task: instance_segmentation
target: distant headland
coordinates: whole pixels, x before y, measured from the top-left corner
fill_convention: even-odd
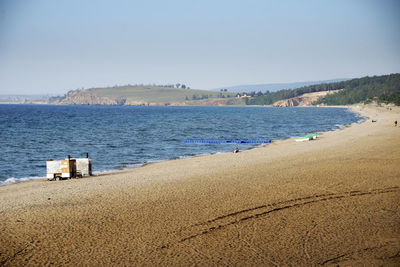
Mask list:
[[[183,84],[169,85],[129,85],[98,88],[69,90],[64,96],[37,95],[33,96],[0,96],[0,104],[50,104],[73,105],[133,105],[156,106],[215,106],[238,105],[254,105],[283,107],[292,106],[315,106],[338,105],[348,105],[358,103],[369,103],[374,101],[380,103],[400,105],[400,74],[385,75],[359,78],[308,85],[293,89],[283,89],[276,91],[258,91],[250,89],[245,92],[231,92],[226,89],[215,91],[192,89]]]

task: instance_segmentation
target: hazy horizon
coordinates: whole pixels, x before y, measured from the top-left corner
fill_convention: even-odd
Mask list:
[[[400,72],[400,2],[393,0],[309,1],[211,1],[191,2],[175,0],[171,1],[56,1],[44,0],[40,1],[6,0],[0,3],[0,94],[62,94],[72,89],[132,84],[150,84],[184,83],[194,89],[209,89],[252,84],[290,83],[381,75]]]
[[[250,88],[250,91],[256,91],[260,90],[264,92],[272,88],[267,88],[264,90],[262,90],[258,87],[266,86],[270,87],[274,85],[280,86],[280,87],[271,91],[275,91],[285,89],[290,89],[299,88],[305,86],[309,84],[315,84],[327,82],[334,82],[350,80],[354,78],[339,78],[335,79],[312,81],[289,82],[287,83],[274,83],[252,84],[228,86],[224,87],[207,89],[190,88],[190,89],[203,90],[218,91],[221,89],[227,89],[229,90],[235,88]],[[36,93],[20,94],[8,93],[10,94],[0,92],[0,96],[59,96],[68,93],[67,89],[66,91],[58,93]],[[162,86],[157,84],[150,83],[148,84],[121,84],[117,87],[132,86]],[[108,88],[116,86],[114,85],[110,85],[108,86],[89,87],[85,88],[83,87],[74,89],[70,89],[68,90],[84,89]],[[286,88],[280,88],[283,85],[295,85],[300,83],[300,85],[296,87],[291,86]],[[356,78],[361,78],[360,76]]]

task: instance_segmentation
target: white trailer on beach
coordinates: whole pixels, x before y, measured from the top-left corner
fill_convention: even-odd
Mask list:
[[[47,179],[52,180],[62,179],[79,178],[85,176],[92,176],[92,160],[88,157],[88,153],[86,158],[72,158],[69,156],[64,160],[50,160],[46,162],[46,175]]]
[[[51,160],[46,162],[46,175],[47,179],[51,180],[64,179],[74,178],[77,177],[76,160],[69,157],[67,159],[63,160],[57,160],[55,161]]]

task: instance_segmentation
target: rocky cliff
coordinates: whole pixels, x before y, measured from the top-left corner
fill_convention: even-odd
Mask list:
[[[69,92],[65,99],[61,100],[59,104],[67,104],[88,105],[118,105],[118,101],[111,99],[107,97],[101,97],[95,94],[88,92],[82,92],[76,91],[74,92]]]
[[[291,98],[289,99],[280,100],[274,103],[272,106],[279,107],[303,106],[312,106],[313,102],[314,102],[323,97],[329,94],[331,94],[337,92],[337,90],[333,91],[324,91],[304,94],[300,96]]]

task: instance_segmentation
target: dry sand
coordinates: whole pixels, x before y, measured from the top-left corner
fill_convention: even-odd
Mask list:
[[[361,106],[352,108],[371,118],[365,122],[339,131],[324,133],[315,141],[297,143],[292,139],[276,142],[263,148],[237,153],[220,154],[151,164],[137,169],[113,172],[94,177],[56,182],[34,181],[0,187],[0,265],[238,265],[285,265],[302,266],[325,265],[356,266],[371,265],[400,266],[400,127],[393,127],[394,120],[400,120],[400,110]]]

